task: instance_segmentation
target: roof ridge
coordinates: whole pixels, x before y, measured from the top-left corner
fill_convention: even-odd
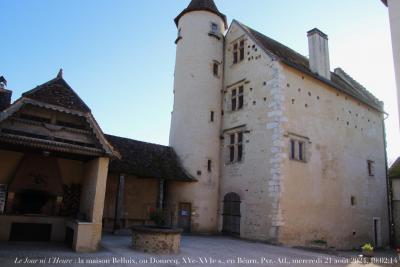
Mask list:
[[[252,28],[248,26],[237,20],[233,20],[235,21],[250,32],[250,34],[252,34],[251,31],[252,31],[260,35],[265,38],[269,39],[270,41],[274,42],[279,45],[302,57],[304,59],[308,61],[309,61],[309,59],[308,57],[303,55],[295,50],[280,42]]]
[[[173,148],[169,146],[168,146],[155,143],[154,143],[143,141],[138,140],[126,137],[116,136],[118,135],[107,134],[105,134],[103,135],[108,136],[112,138],[115,137],[113,138],[118,138],[134,142],[142,143],[145,144],[154,145],[166,148]]]

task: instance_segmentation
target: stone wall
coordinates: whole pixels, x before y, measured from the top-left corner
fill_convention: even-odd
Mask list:
[[[241,211],[240,234],[243,238],[260,240],[272,242],[276,242],[279,227],[281,223],[279,204],[281,193],[282,167],[282,124],[284,120],[282,113],[282,107],[283,95],[281,91],[283,77],[281,75],[280,66],[252,40],[246,36],[244,32],[237,24],[233,22],[226,36],[225,67],[225,84],[223,98],[224,113],[221,134],[224,138],[221,155],[220,207],[219,212],[220,223],[219,229],[222,230],[223,220],[223,199],[226,194],[232,192],[237,193],[241,198]],[[239,126],[239,130],[244,132],[244,140],[243,144],[244,150],[242,162],[229,163],[229,134],[236,131]],[[244,86],[244,102],[243,109],[232,111],[230,106],[232,89],[237,88],[239,84]],[[243,61],[237,64],[233,64],[233,42],[241,38],[245,39],[245,56]]]
[[[283,188],[284,193],[281,205],[284,225],[280,231],[280,242],[292,245],[305,245],[315,240],[324,240],[331,246],[343,249],[357,248],[365,242],[374,242],[374,218],[380,219],[381,229],[381,246],[388,245],[388,214],[384,139],[383,130],[383,115],[355,99],[289,67],[282,64],[286,78],[285,93],[285,115],[289,120],[284,129],[285,135],[285,149],[288,156],[290,152],[290,140],[300,138],[305,141],[305,161],[288,160],[285,168]],[[373,162],[373,177],[368,174],[368,160]]]

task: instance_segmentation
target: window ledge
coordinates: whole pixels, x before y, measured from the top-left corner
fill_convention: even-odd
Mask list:
[[[307,163],[307,161],[306,160],[302,160],[290,158],[291,161],[302,163]]]
[[[213,37],[219,40],[222,38],[217,34],[212,32],[210,32],[207,34],[211,37]]]
[[[175,44],[176,44],[182,39],[184,38],[180,36],[175,40]]]

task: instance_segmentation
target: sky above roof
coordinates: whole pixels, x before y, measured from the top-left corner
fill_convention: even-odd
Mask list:
[[[8,88],[14,91],[14,100],[24,92],[55,77],[60,67],[64,69],[64,78],[89,106],[104,132],[149,142],[168,144],[170,118],[173,101],[173,74],[174,70],[176,29],[173,19],[189,4],[190,0],[161,0],[145,1],[121,0],[117,1],[105,0],[38,0],[34,1],[16,0],[0,0],[1,17],[0,75],[4,75],[8,81]],[[331,68],[341,67],[377,97],[385,102],[385,110],[390,114],[386,121],[389,161],[394,161],[400,154],[400,144],[393,61],[387,8],[378,0],[338,0],[334,1],[296,0],[215,0],[219,10],[227,15],[228,21],[236,19],[306,56],[308,52],[306,32],[316,26],[329,36]]]

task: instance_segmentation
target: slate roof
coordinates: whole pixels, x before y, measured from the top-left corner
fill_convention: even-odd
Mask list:
[[[115,149],[119,151],[121,155],[121,159],[114,159],[110,162],[109,171],[116,173],[121,173],[134,175],[143,178],[154,178],[170,180],[185,181],[192,182],[196,180],[185,171],[181,165],[178,157],[171,147],[148,143],[121,137],[109,135],[105,135],[107,139]]]
[[[389,169],[388,174],[389,178],[394,179],[399,179],[400,177],[400,156],[391,166]]]
[[[74,91],[62,77],[63,76],[59,75],[57,77],[33,89],[22,94],[23,97],[42,102],[53,105],[62,107],[73,110],[88,113],[92,111],[89,108],[83,101]]]
[[[274,40],[251,28],[237,21],[235,21],[244,31],[248,33],[261,48],[268,54],[280,60],[284,63],[325,83],[344,93],[345,93],[353,97],[367,105],[383,113],[383,103],[366,90],[366,89],[352,78],[340,68],[336,69],[335,72],[331,72],[331,79],[329,80],[311,71],[309,67],[309,62],[308,58],[300,54],[288,47]]]
[[[213,13],[219,16],[224,22],[226,29],[227,27],[227,19],[225,15],[219,11],[213,0],[192,0],[186,9],[183,10],[174,20],[176,25],[178,26],[178,23],[181,17],[187,13],[194,11],[208,11]]]

